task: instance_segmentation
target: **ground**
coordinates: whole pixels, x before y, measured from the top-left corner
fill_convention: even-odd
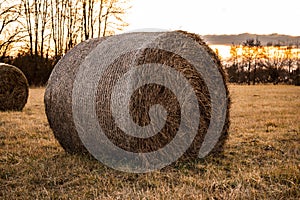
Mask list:
[[[0,112],[0,199],[7,199],[300,199],[300,87],[277,85],[243,86],[229,85],[232,99],[230,135],[225,147],[224,153],[218,157],[212,156],[190,163],[180,164],[163,170],[145,174],[130,174],[116,171],[105,166],[96,160],[86,156],[70,155],[63,150],[55,139],[49,126],[45,115],[43,102],[44,88],[31,88],[28,102],[22,112]]]

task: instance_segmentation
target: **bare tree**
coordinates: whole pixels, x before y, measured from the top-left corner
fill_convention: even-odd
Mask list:
[[[46,37],[45,32],[48,27],[47,26],[50,21],[49,17],[48,7],[49,9],[49,4],[47,0],[43,0],[42,2],[41,9],[41,13],[42,11],[40,18],[41,16],[41,40],[40,51],[40,55],[43,59],[44,55],[44,46]],[[50,41],[50,38],[49,39]]]
[[[54,43],[54,54],[55,58],[59,59],[63,54],[65,46],[66,36],[66,29],[70,26],[66,23],[70,21],[70,20],[66,18],[71,17],[66,14],[68,11],[67,7],[69,6],[68,1],[69,0],[51,0],[50,4],[50,8],[51,28],[51,37]]]
[[[261,42],[257,39],[256,40],[252,39],[247,39],[243,44],[243,51],[242,55],[244,60],[247,65],[247,70],[248,74],[247,77],[247,81],[248,85],[250,85],[251,79],[251,71],[253,68],[253,76],[252,81],[253,79],[253,85],[255,84],[256,78],[256,71],[258,64],[258,59],[260,59],[262,55],[261,56],[260,48],[262,48]]]
[[[5,29],[8,25],[17,21],[20,15],[19,9],[20,5],[18,4],[9,5],[7,2],[7,0],[3,0],[1,1],[0,2],[0,23],[1,21],[0,28],[0,34],[2,34]]]
[[[29,47],[30,55],[33,56],[33,36],[32,13],[32,5],[29,0],[22,0],[24,8],[23,7],[25,19],[26,20],[25,29],[27,31],[29,39]]]
[[[274,84],[277,84],[278,82],[279,75],[278,71],[283,67],[284,63],[284,56],[281,52],[281,47],[279,46],[271,46],[267,48],[266,49],[266,54],[267,56],[265,60],[264,61],[264,67],[266,67],[270,72],[270,74],[269,75]]]
[[[20,12],[21,3],[13,3],[9,2],[6,0],[1,0],[0,3],[0,60],[3,60],[9,52],[9,50],[13,48],[13,44],[20,41],[22,38],[21,34],[22,30],[18,27],[19,23],[18,21],[21,15]]]
[[[22,46],[28,47],[29,53],[33,58],[38,57],[44,58],[45,54],[49,57],[49,53],[53,52],[54,56],[58,59],[70,49],[83,40],[95,37],[100,37],[112,34],[115,30],[119,30],[128,25],[122,20],[125,13],[125,5],[130,0],[20,0],[20,4],[13,4],[7,0],[0,0],[0,1],[7,2],[7,6],[5,10],[2,8],[4,4],[1,4],[1,17],[0,31],[1,35],[5,27],[16,20],[21,24],[20,28],[15,30],[22,30],[26,32],[26,34],[21,35],[27,39],[26,44]],[[15,41],[17,34],[11,33],[11,35],[5,35],[5,40],[10,39],[10,41],[0,43],[0,47]]]
[[[292,50],[292,46],[288,46],[284,51],[284,56],[285,56],[284,60],[285,64],[288,68],[288,79],[292,78],[291,77],[291,71],[293,64],[295,61],[294,56]]]
[[[44,56],[44,50],[46,42],[46,38],[50,39],[49,34],[49,32],[46,36],[47,30],[48,30],[50,21],[49,16],[49,1],[45,0],[22,0],[23,8],[24,20],[22,20],[27,22],[23,25],[27,33],[27,36],[29,40],[29,49],[30,55],[36,59],[40,56],[42,59]]]
[[[79,10],[78,5],[80,0],[75,0],[77,1],[68,1],[67,12],[67,17],[66,26],[68,27],[67,30],[67,35],[65,43],[65,53],[76,45],[81,27],[79,23],[78,25],[79,19]]]
[[[106,4],[105,14],[102,16],[104,17],[103,22],[103,32],[102,36],[105,36],[109,34],[114,34],[115,32],[115,30],[120,30],[129,25],[123,20],[123,16],[126,12],[126,8],[124,6],[125,3],[127,6],[128,0],[123,0],[125,1],[115,0],[108,0]]]
[[[103,16],[102,15],[104,4],[106,1],[102,0],[100,0],[98,8],[98,13],[97,17],[98,25],[98,37],[102,36],[101,35],[102,27],[101,29],[102,19]]]

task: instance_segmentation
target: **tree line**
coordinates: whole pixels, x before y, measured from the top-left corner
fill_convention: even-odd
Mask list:
[[[230,48],[230,58],[223,61],[230,82],[250,85],[251,84],[255,85],[257,83],[270,83],[277,84],[283,82],[291,84],[295,84],[299,85],[300,71],[300,51],[299,46],[295,46],[291,45],[287,46],[283,46],[279,44],[273,44],[269,43],[266,45],[264,47],[258,39],[248,39],[240,45],[236,45],[232,44]]]
[[[118,30],[122,30],[127,24],[124,20],[129,0],[13,0],[0,0],[0,62],[10,63],[20,68],[26,75],[31,85],[42,85],[46,83],[54,65],[65,53],[81,42],[88,39],[96,37],[101,37],[114,34]]]

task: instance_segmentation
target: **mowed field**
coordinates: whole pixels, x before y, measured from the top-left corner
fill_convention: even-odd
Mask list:
[[[300,87],[277,85],[241,86],[229,85],[232,100],[230,136],[226,144],[224,154],[217,157],[210,156],[192,163],[183,163],[155,172],[144,174],[131,174],[112,170],[92,158],[65,153],[53,136],[45,115],[43,102],[44,88],[31,88],[28,103],[22,112],[0,112],[0,199],[300,199]]]

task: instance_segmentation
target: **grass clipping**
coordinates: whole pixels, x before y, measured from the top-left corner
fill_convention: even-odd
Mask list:
[[[15,67],[11,65],[0,63],[0,111],[21,111],[24,107],[27,102],[29,89],[28,88],[28,82],[25,76],[22,72],[22,71]]]
[[[180,33],[191,39],[204,48],[218,68],[225,84],[225,76],[220,61],[215,54],[201,39],[198,35],[180,31],[174,32],[164,32],[166,34],[150,32],[129,33],[118,35],[118,42],[114,42],[99,50],[109,57],[120,44],[130,45],[140,42],[137,49],[126,53],[120,56],[109,65],[104,71],[98,83],[96,98],[96,112],[101,129],[105,132],[106,137],[114,144],[127,151],[138,153],[142,153],[151,152],[162,148],[172,140],[176,134],[181,120],[181,116],[180,105],[172,91],[166,87],[156,84],[148,84],[141,87],[132,94],[129,105],[130,115],[135,123],[140,126],[144,126],[150,123],[149,111],[150,107],[156,104],[162,105],[167,111],[167,118],[164,127],[157,134],[147,138],[141,138],[126,134],[117,126],[111,110],[111,100],[113,87],[117,82],[130,68],[144,64],[151,63],[156,63],[163,64],[172,68],[181,73],[193,88],[197,99],[200,112],[199,124],[197,134],[190,146],[181,158],[196,158],[210,123],[211,111],[211,102],[208,88],[204,80],[189,62],[180,56],[180,51],[189,51],[188,47],[184,46],[176,36]],[[88,56],[97,46],[111,37],[92,39],[81,43],[68,52],[56,65],[49,79],[45,94],[45,107],[48,120],[56,138],[64,149],[68,152],[73,153],[88,153],[79,136],[75,126],[72,110],[72,99],[73,85],[80,66]],[[227,104],[225,123],[220,137],[212,152],[221,152],[228,134],[229,122],[229,109],[230,101],[227,86],[225,85]],[[178,54],[156,48],[150,48],[153,43],[160,45],[166,43],[173,46]],[[145,40],[143,43],[139,39],[149,35],[159,37],[154,41]],[[134,83],[129,81],[129,85]],[[204,66],[208,68],[212,66]],[[214,80],[210,80],[212,84]]]

